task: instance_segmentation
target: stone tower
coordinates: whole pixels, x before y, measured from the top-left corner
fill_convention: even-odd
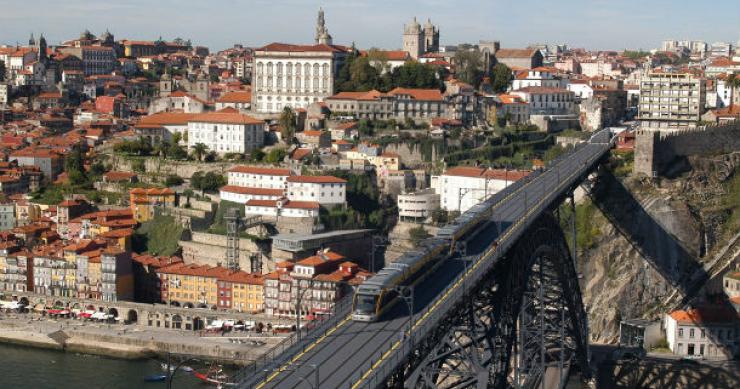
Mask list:
[[[46,63],[47,59],[48,59],[47,54],[47,44],[42,32],[41,34],[38,41],[38,60],[42,63]]]
[[[424,52],[435,52],[439,51],[439,30],[432,24],[430,19],[428,19],[424,27],[424,37],[425,43],[424,48]]]
[[[334,42],[332,38],[328,31],[328,29],[325,24],[325,19],[324,12],[322,8],[320,8],[317,19],[315,42],[317,44],[323,44],[330,45]]]
[[[403,50],[409,53],[412,58],[417,59],[424,53],[424,37],[422,34],[421,27],[414,16],[414,18],[411,23],[404,26],[403,46]]]
[[[32,47],[36,45],[36,41],[35,40],[34,35],[35,34],[31,33],[28,43],[28,45]]]

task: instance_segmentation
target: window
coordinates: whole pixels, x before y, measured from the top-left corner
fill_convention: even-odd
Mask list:
[[[689,333],[689,337],[692,338],[694,338],[695,332],[696,331],[692,328],[693,329],[690,329]]]
[[[679,328],[678,331],[678,337],[681,338],[685,335],[684,334],[683,328]]]

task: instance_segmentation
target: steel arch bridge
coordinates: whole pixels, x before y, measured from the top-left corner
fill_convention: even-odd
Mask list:
[[[581,299],[576,270],[557,219],[552,214],[544,214],[517,243],[506,257],[485,276],[483,281],[468,293],[465,304],[456,307],[431,335],[418,345],[406,364],[399,367],[387,384],[391,387],[428,388],[494,387],[501,388],[511,386],[524,388],[563,386],[574,363],[582,373],[589,374],[588,361],[587,317]]]
[[[576,270],[555,212],[568,197],[573,207],[573,192],[602,163],[614,141],[605,130],[574,150],[550,163],[546,169],[538,171],[493,195],[490,217],[466,237],[466,251],[442,257],[425,278],[414,286],[406,304],[396,304],[378,323],[351,321],[351,303],[339,302],[331,318],[286,340],[262,359],[247,367],[236,378],[240,388],[360,388],[407,387],[415,388],[510,387],[545,388],[563,387],[572,370],[577,370],[585,378],[589,378],[586,315],[582,304]]]

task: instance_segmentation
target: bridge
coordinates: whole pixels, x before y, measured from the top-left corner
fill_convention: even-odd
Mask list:
[[[559,207],[568,198],[574,208],[573,192],[606,157],[613,142],[608,131],[602,131],[547,166],[494,195],[495,203],[491,219],[466,239],[466,251],[440,258],[438,267],[422,280],[378,322],[368,323],[351,321],[349,300],[339,303],[332,318],[287,340],[269,355],[243,370],[236,378],[242,388],[358,388],[405,387],[409,388],[564,387],[569,377],[577,373],[589,379],[587,318],[583,307],[574,262],[559,222]]]

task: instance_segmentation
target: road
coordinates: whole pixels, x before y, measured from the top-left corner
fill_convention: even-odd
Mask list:
[[[326,335],[319,338],[302,352],[294,356],[290,361],[275,371],[262,372],[261,382],[255,388],[356,388],[361,386],[372,371],[385,362],[386,352],[404,339],[403,333],[409,329],[408,309],[406,303],[397,303],[381,322],[371,323],[354,322],[348,316]],[[549,170],[524,183],[517,183],[518,187],[495,206],[492,221],[468,243],[468,256],[464,258],[443,258],[440,266],[414,288],[414,329],[428,317],[421,312],[428,305],[468,266],[475,271],[474,262],[498,237],[502,237],[499,246],[506,246],[513,243],[521,232],[527,224],[538,217],[544,206],[548,206],[558,194],[566,190],[608,150],[607,145],[593,145],[589,144],[558,162],[554,169]],[[499,224],[504,226],[500,234],[496,231]],[[501,249],[492,254],[500,255]]]

